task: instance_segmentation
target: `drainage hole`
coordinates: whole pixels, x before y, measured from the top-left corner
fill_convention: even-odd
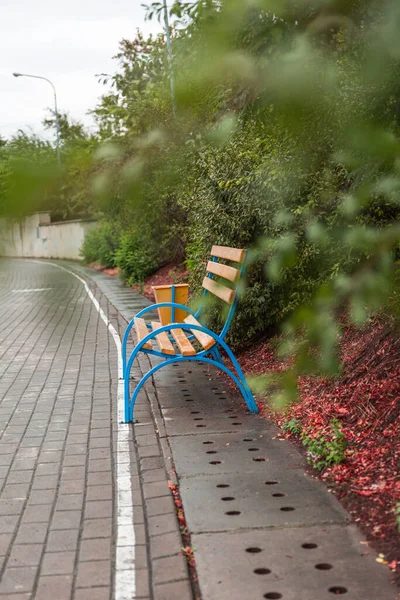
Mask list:
[[[204,424],[200,424],[195,426],[198,428],[204,428],[207,426]]]
[[[282,594],[281,594],[277,592],[270,592],[266,594],[264,594],[264,598],[268,599],[269,600],[278,600],[282,598]]]
[[[219,488],[228,488],[231,486],[228,484],[217,484],[216,487]]]
[[[218,396],[218,399],[224,400],[227,398],[224,396]]]
[[[209,464],[216,465],[218,465],[222,463],[222,461],[221,461],[215,460],[217,461],[210,461]]]
[[[197,421],[204,420],[204,418],[198,417],[197,417],[193,419],[195,420],[193,421]]]
[[[337,595],[341,595],[347,593],[347,588],[339,586],[335,586],[330,588],[329,587],[329,592],[330,592]]]
[[[224,513],[229,516],[234,516],[239,515],[242,513],[239,511],[229,511]]]
[[[319,570],[329,570],[333,568],[333,566],[331,564],[327,563],[320,563],[316,565],[315,564],[315,568]]]
[[[242,423],[240,422],[235,422],[231,424],[235,425],[242,425]]]
[[[192,402],[195,401],[191,398],[187,398],[186,401],[188,402]]]
[[[232,409],[227,409],[223,412],[228,413],[234,412],[234,410]]]
[[[221,500],[224,501],[232,501],[236,499],[233,497],[222,497]]]
[[[302,548],[307,549],[314,549],[318,547],[318,545],[314,543],[304,543],[303,545],[302,543]]]
[[[206,445],[212,444],[215,442],[213,441],[204,441],[203,444]]]
[[[286,495],[283,493],[275,493],[271,495],[274,497],[283,497]]]
[[[235,416],[230,416],[227,418],[232,419],[236,419],[239,417]]]
[[[248,448],[248,451],[252,452],[259,451],[259,448]]]
[[[286,512],[294,511],[296,509],[293,507],[288,506],[286,507],[281,507],[280,510]]]
[[[276,485],[280,482],[273,480],[268,480],[270,481],[265,481],[265,485]]]
[[[258,462],[265,462],[266,460],[266,458],[262,457],[256,457],[252,459],[253,461]]]
[[[266,568],[258,568],[253,570],[254,573],[260,575],[266,575],[271,573],[271,570]]]
[[[208,451],[205,453],[210,454],[215,454],[218,452],[216,451]]]
[[[251,442],[256,440],[253,438],[244,438],[243,441],[246,442]]]
[[[250,548],[246,548],[246,552],[251,553],[258,553],[262,552],[262,549],[258,547],[248,547]]]
[[[200,414],[200,411],[191,411],[190,414]]]

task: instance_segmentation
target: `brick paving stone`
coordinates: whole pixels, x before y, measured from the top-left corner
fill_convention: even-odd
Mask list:
[[[157,445],[159,444],[153,444],[155,445],[141,446],[138,447],[138,451],[140,458],[154,457],[158,456],[157,457],[161,455],[161,451],[159,446]]]
[[[19,528],[17,535],[15,539],[15,544],[25,544],[40,543],[44,543],[46,537],[47,531],[47,523],[22,523]]]
[[[187,571],[186,558],[179,553],[178,555],[156,559],[152,562],[153,570],[153,579],[155,585],[174,581],[187,578]]]
[[[165,481],[151,482],[153,483],[144,484],[143,487],[144,499],[153,498],[164,496],[170,496],[171,494],[170,490],[169,490],[167,482]]]
[[[160,456],[152,456],[154,457],[142,458],[141,461],[141,469],[143,469],[143,471],[149,470],[153,470],[162,468],[164,466],[164,462],[162,457]]]
[[[150,541],[150,549],[152,558],[159,558],[166,557],[171,555],[176,554],[180,551],[182,544],[182,539],[180,534],[177,530],[172,532],[153,536]]]
[[[64,552],[49,552],[44,554],[41,570],[41,575],[57,575],[72,574],[74,571],[74,565],[75,561],[76,553],[72,551],[68,551]]]
[[[154,600],[175,600],[179,598],[179,600],[192,600],[193,596],[189,581],[177,581],[172,583],[168,583],[160,585],[156,585],[154,589]]]
[[[66,530],[75,529],[79,528],[81,520],[81,511],[71,510],[65,510],[63,511],[56,511],[53,516],[51,524],[51,530]]]
[[[89,589],[77,589],[74,596],[75,600],[109,600],[110,596],[110,588],[106,587],[93,587]]]
[[[98,561],[86,562],[80,562],[78,567],[77,588],[81,587],[88,588],[96,586],[109,586],[111,581],[111,564],[109,560],[96,560]]]
[[[149,517],[147,521],[148,525],[149,534],[150,536],[157,535],[179,531],[178,525],[175,516],[171,513],[172,514],[158,515],[153,517]]]
[[[136,584],[136,594],[137,598],[146,598],[150,596],[149,570],[145,569],[138,569],[135,574]]]
[[[47,541],[46,550],[49,552],[60,552],[73,551],[77,548],[78,544],[78,540],[79,530],[74,530],[67,531],[61,530],[50,531],[49,536]]]
[[[105,560],[110,559],[112,549],[111,538],[107,537],[105,538],[84,539],[81,541],[80,548],[79,557],[80,561],[88,561]]]
[[[144,483],[150,483],[160,481],[165,481],[166,477],[166,473],[164,468],[159,468],[161,469],[150,470],[152,471],[147,471],[142,474],[142,478]]]
[[[32,591],[37,571],[37,567],[22,567],[20,568],[6,568],[2,576],[2,579],[0,583],[0,594],[12,594],[14,593]]]
[[[149,498],[146,503],[148,516],[151,517],[159,515],[166,515],[170,513],[175,515],[176,510],[174,502],[171,495],[157,498]]]
[[[83,529],[82,538],[85,539],[107,537],[111,537],[112,533],[112,518],[96,518],[94,519],[86,520],[83,524]]]
[[[112,517],[112,510],[113,506],[111,501],[100,500],[98,501],[87,501],[85,505],[85,519],[97,518],[101,518]]]
[[[14,544],[9,558],[8,563],[9,567],[16,567],[35,566],[39,564],[43,550],[43,544],[24,544],[20,545]]]
[[[97,486],[88,486],[86,496],[87,500],[112,500],[113,490],[111,485],[99,485]]]
[[[36,598],[39,600],[70,600],[73,586],[73,579],[71,575],[56,575],[52,576],[44,576],[40,578],[36,594]]]
[[[22,523],[36,523],[47,522],[49,521],[53,506],[51,503],[47,505],[31,505],[27,506],[23,514],[22,519]]]
[[[19,515],[12,515],[8,516],[2,516],[0,519],[0,535],[2,534],[13,533],[15,530],[17,526],[19,518]],[[0,547],[1,545],[1,536],[0,538]],[[2,554],[0,549],[0,555]]]
[[[83,494],[67,494],[61,495],[61,493],[58,497],[56,505],[56,511],[80,510],[82,509],[84,497]]]

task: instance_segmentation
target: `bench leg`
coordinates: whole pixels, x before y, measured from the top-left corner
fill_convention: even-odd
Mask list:
[[[258,408],[256,404],[242,372],[238,364],[237,365],[239,378],[222,363],[206,357],[191,356],[189,357],[178,357],[169,359],[156,365],[145,374],[138,383],[131,398],[129,396],[129,378],[130,368],[132,363],[129,360],[125,375],[125,423],[133,422],[134,407],[138,395],[141,389],[146,382],[152,375],[165,366],[178,362],[204,362],[212,365],[222,370],[230,376],[237,385],[248,406],[251,413],[258,413]],[[232,355],[236,363],[237,362],[231,351],[229,351]]]

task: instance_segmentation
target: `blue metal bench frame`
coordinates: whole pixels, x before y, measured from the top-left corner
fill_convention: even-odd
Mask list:
[[[200,317],[205,305],[205,298],[209,292],[204,290],[200,307],[196,312],[186,306],[174,302],[174,287],[172,293],[172,301],[154,304],[145,308],[135,315],[129,323],[124,334],[122,345],[122,375],[124,383],[125,423],[133,422],[133,414],[136,399],[142,387],[152,375],[165,366],[179,362],[202,362],[213,365],[228,374],[237,385],[246,402],[251,413],[258,413],[258,408],[242,371],[232,351],[224,340],[234,316],[238,301],[237,292],[234,301],[231,305],[224,325],[219,335],[205,326],[185,323],[172,323],[151,331],[151,325],[147,324],[149,331],[148,335],[139,341],[127,361],[127,344],[130,332],[134,324],[134,319],[138,318],[155,309],[170,307],[173,321],[175,309],[181,309],[193,316],[201,323]],[[193,331],[197,330],[207,334],[215,340],[215,344],[210,349],[198,351],[195,356],[185,356],[181,354],[167,355],[158,350],[144,348],[144,346],[162,332],[170,333],[173,329],[181,329],[190,334],[189,340],[194,338]],[[165,361],[156,365],[145,374],[137,384],[132,396],[130,396],[130,374],[133,363],[139,352],[166,359]],[[220,347],[224,350],[232,363],[234,371],[230,370],[223,362],[220,352]],[[246,269],[246,259],[240,267],[240,278],[235,288],[237,291],[238,284],[244,277]],[[214,278],[209,272],[208,277]],[[213,262],[218,260],[213,256]]]

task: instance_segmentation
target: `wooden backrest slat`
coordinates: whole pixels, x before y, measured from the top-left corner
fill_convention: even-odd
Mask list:
[[[228,280],[233,282],[237,282],[240,278],[241,272],[237,269],[217,262],[209,261],[207,265],[207,272],[220,276]]]
[[[229,304],[233,303],[235,299],[235,291],[227,287],[217,283],[209,277],[205,277],[203,280],[203,288],[221,299]]]
[[[211,251],[211,256],[227,260],[238,263],[243,263],[245,259],[246,255],[246,250],[214,245]]]

